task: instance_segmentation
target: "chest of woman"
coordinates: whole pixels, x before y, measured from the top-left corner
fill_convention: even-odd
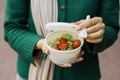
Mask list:
[[[99,1],[100,0],[58,0],[58,21],[73,22],[81,19],[85,19],[86,15],[91,15],[91,17],[98,15],[99,10],[98,10],[100,6]]]
[[[92,17],[97,16],[99,12],[99,6],[100,8],[99,0],[58,0],[58,21],[61,22],[73,22],[83,19],[85,19],[86,15],[90,15]],[[29,29],[34,32],[35,32],[35,28],[34,27],[33,28],[34,24],[33,20],[32,15],[30,10],[29,21],[28,19]]]

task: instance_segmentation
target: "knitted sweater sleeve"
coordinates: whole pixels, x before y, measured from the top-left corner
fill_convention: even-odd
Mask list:
[[[104,24],[105,22],[105,32],[104,37],[102,42],[94,45],[93,52],[93,53],[97,53],[102,51],[109,47],[116,41],[119,29],[119,0],[102,0],[102,4],[100,5],[99,16],[101,16],[103,19]]]
[[[18,54],[19,55],[25,59],[26,61],[31,62],[32,62],[32,55],[34,48],[35,45],[38,40],[42,38],[42,36],[39,36],[34,33],[33,33],[29,30],[27,26],[28,24],[27,22],[29,14],[29,8],[30,0],[7,0],[6,7],[5,17],[4,26],[4,37],[5,39],[10,45]]]

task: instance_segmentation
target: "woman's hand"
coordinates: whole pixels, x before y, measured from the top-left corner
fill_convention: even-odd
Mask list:
[[[88,37],[86,39],[87,42],[94,43],[100,43],[102,41],[105,30],[104,31],[105,25],[103,22],[101,17],[95,17],[93,18],[92,18],[86,21],[87,20],[81,20],[77,22],[74,23],[79,26],[77,27],[76,28],[77,31],[81,31],[82,29],[86,28],[88,35]]]

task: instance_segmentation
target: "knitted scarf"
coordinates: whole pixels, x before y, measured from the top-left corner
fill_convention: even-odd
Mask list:
[[[58,9],[57,0],[31,0],[31,4],[32,14],[36,29],[37,33],[40,35],[46,36],[47,32],[44,28],[44,25],[45,27],[46,23],[51,22],[56,22],[58,18]]]
[[[58,12],[57,8],[58,10],[57,0],[31,0],[31,6],[33,19],[37,33],[40,35],[41,35],[45,37],[49,32],[50,31],[45,30],[44,26],[49,22],[56,22],[58,18]],[[47,58],[43,60],[39,59],[39,62],[36,66],[36,67],[31,64],[29,74],[29,80],[53,80],[54,70],[54,64],[50,61],[49,57],[45,57]]]

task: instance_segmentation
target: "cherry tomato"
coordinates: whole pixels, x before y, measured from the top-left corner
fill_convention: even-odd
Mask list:
[[[64,50],[68,48],[68,43],[60,43],[59,42],[58,47],[60,50]]]
[[[74,40],[72,46],[74,48],[76,48],[80,46],[81,45],[81,41],[78,39],[76,40]]]
[[[60,43],[66,43],[67,41],[68,40],[62,37],[60,39]]]

